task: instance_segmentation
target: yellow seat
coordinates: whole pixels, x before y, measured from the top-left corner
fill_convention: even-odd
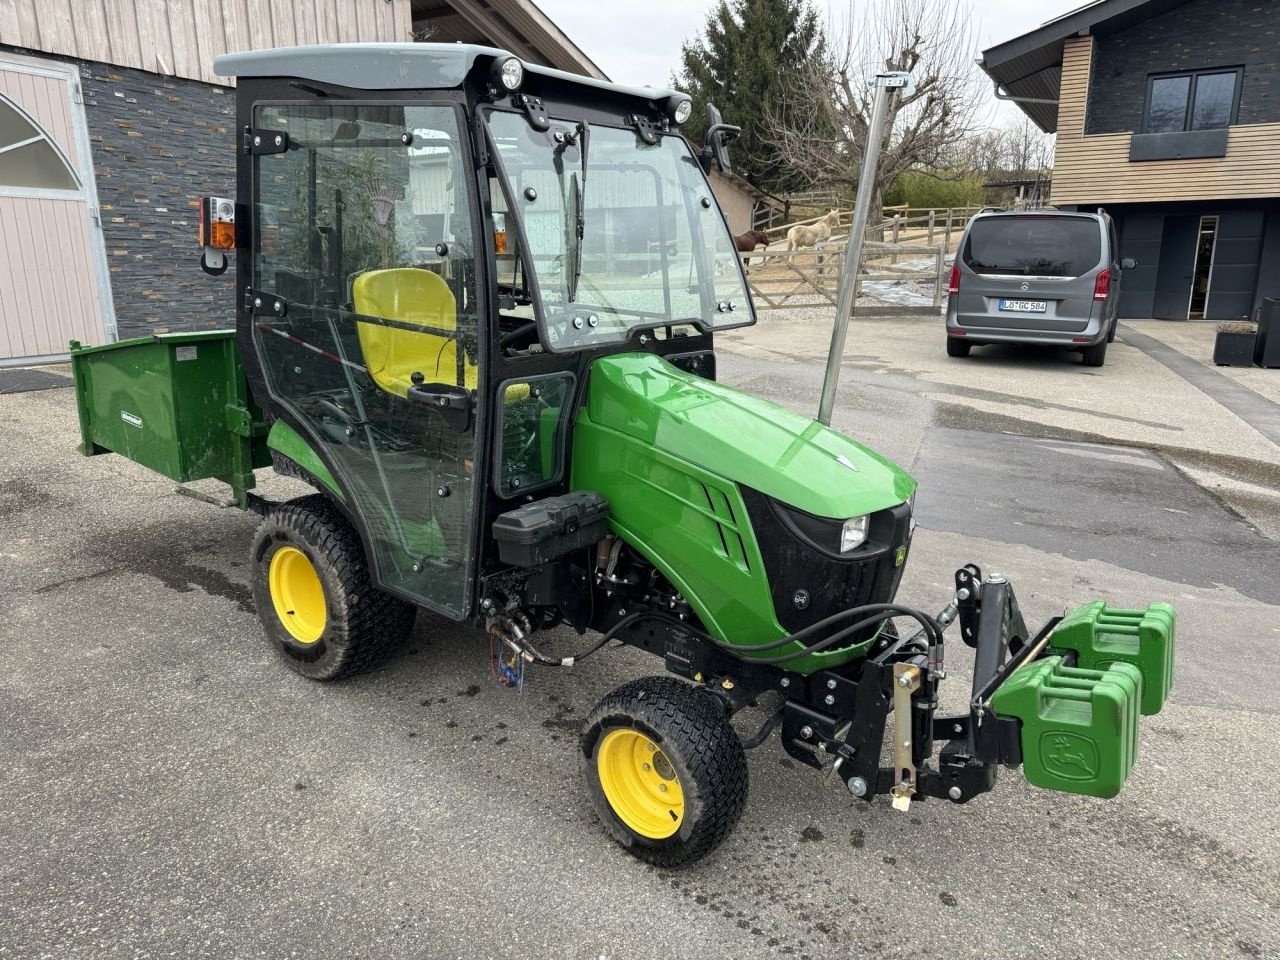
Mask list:
[[[366,368],[380,388],[404,398],[413,383],[412,373],[421,373],[427,383],[446,383],[476,389],[477,369],[468,357],[463,358],[463,384],[458,384],[457,340],[431,332],[420,332],[357,320],[357,330]],[[353,303],[356,313],[451,332],[456,329],[457,313],[456,301],[443,278],[431,271],[414,268],[394,268],[367,272],[357,276],[353,284]]]

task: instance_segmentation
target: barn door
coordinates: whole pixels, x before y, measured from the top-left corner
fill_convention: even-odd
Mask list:
[[[69,339],[95,344],[114,339],[114,322],[87,135],[75,71],[15,58],[0,58],[0,365],[57,359],[66,354]]]

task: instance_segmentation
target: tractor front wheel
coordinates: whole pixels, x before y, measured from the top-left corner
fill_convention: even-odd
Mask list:
[[[292,670],[313,680],[330,680],[356,672],[375,662],[387,649],[409,636],[417,610],[415,606],[373,588],[361,541],[344,517],[321,495],[311,495],[277,505],[264,517],[254,538],[251,556],[254,568],[253,595],[268,641]]]
[[[638,858],[663,867],[673,867],[706,856],[729,835],[744,809],[748,787],[748,773],[744,749],[715,696],[672,677],[656,676],[634,680],[605,697],[586,719],[580,742],[586,779],[595,809],[611,836]]]

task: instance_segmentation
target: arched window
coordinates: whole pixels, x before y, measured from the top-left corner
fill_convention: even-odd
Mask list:
[[[78,190],[80,186],[78,179],[61,151],[22,109],[0,93],[0,188],[17,188],[67,190]]]

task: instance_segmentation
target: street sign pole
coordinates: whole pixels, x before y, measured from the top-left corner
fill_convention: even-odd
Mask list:
[[[819,409],[818,420],[825,425],[830,425],[835,401],[849,322],[851,316],[872,198],[890,99],[900,92],[911,92],[914,86],[910,74],[897,72],[877,75],[870,83],[875,89],[872,112],[839,291],[836,316]]]

